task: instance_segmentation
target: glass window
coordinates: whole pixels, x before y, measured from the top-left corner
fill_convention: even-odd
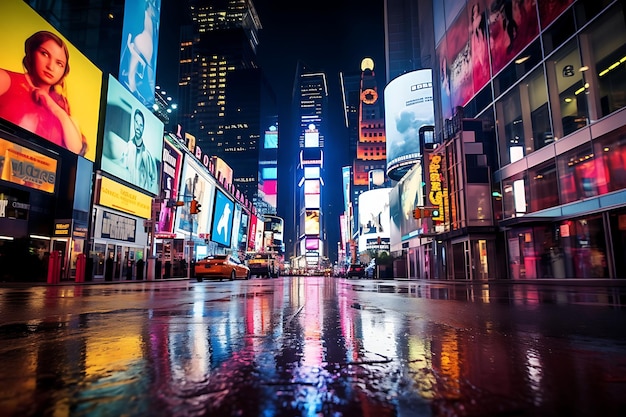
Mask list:
[[[525,154],[524,149],[524,142],[525,142],[523,125],[522,112],[519,90],[514,89],[496,103],[496,108],[498,124],[498,134],[500,147],[500,162],[502,166],[516,161],[523,158]]]
[[[504,217],[504,219],[522,216],[528,211],[528,202],[527,198],[528,194],[528,182],[525,173],[521,173],[502,181],[503,189],[503,198],[502,196]]]
[[[518,57],[499,73],[494,79],[494,92],[496,97],[500,95],[526,74],[533,68],[539,64],[543,58],[540,41],[537,39],[518,55]]]
[[[539,166],[533,168],[529,170],[530,186],[530,211],[532,212],[559,205],[558,181],[557,176],[556,165],[554,161],[550,161]]]
[[[598,185],[598,192],[601,194],[624,189],[626,188],[626,128],[622,128],[620,134],[611,133],[593,141],[594,152],[599,162],[598,174],[596,178]]]
[[[562,15],[543,33],[544,54],[548,55],[559,47],[576,32],[572,10],[568,10]]]
[[[594,66],[598,79],[598,94],[600,101],[600,118],[626,106],[626,24],[622,7],[617,6],[606,13],[584,33],[590,37],[590,49],[593,62],[588,66]]]
[[[559,177],[559,186],[561,198],[561,204],[565,204],[571,202],[598,195],[598,189],[597,182],[598,172],[593,152],[590,145],[583,145],[573,150],[558,156],[557,161]]]
[[[555,101],[552,106],[555,122],[554,130],[557,138],[563,137],[587,125],[588,116],[587,109],[587,89],[584,82],[579,50],[577,42],[573,40],[562,49],[546,61],[546,67],[551,95],[551,99]]]
[[[532,131],[532,137],[528,140],[526,145],[527,153],[541,148],[554,141],[554,136],[552,130],[548,105],[548,98],[543,67],[540,67],[529,76],[526,81],[521,84],[520,88],[526,89],[522,97],[527,97],[530,110],[530,123]]]

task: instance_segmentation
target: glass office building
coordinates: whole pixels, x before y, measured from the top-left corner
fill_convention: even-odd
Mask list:
[[[553,1],[547,0],[504,2],[481,0],[437,1],[420,5],[420,24],[432,25],[432,32],[421,40],[422,56],[435,56],[435,135],[442,144],[451,136],[450,128],[454,115],[481,120],[484,130],[492,134],[497,161],[492,168],[494,216],[506,250],[504,270],[509,279],[588,278],[626,278],[626,13],[624,1]]]

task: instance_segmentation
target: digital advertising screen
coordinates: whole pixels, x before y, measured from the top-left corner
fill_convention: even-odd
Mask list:
[[[218,189],[215,194],[214,212],[211,230],[211,240],[223,246],[230,247],[231,241],[234,206],[234,202],[227,197],[222,191]]]
[[[181,172],[182,161],[183,157],[182,154],[171,141],[175,140],[166,135],[163,146],[161,178],[161,191],[163,199],[157,224],[157,233],[173,233],[174,229],[174,222],[175,214],[177,209],[170,204],[178,200],[178,189]]]
[[[215,184],[201,164],[194,157],[186,156],[183,162],[183,171],[179,188],[178,196],[178,200],[185,204],[177,209],[176,224],[176,233],[184,236],[190,232],[193,234],[205,234],[209,232],[209,220],[212,214],[213,198],[215,190]],[[190,214],[190,202],[195,198],[200,205],[200,212],[196,214]]]
[[[49,193],[54,193],[56,184],[57,170],[57,161],[54,159],[0,137],[0,179],[6,181]]]
[[[277,149],[278,147],[278,130],[276,126],[270,126],[269,129],[264,132],[264,141],[263,141],[265,150],[266,149]]]
[[[6,86],[0,89],[0,117],[48,141],[90,160],[95,161],[102,80],[102,72],[65,38],[22,0],[3,0],[0,4],[2,51],[0,55],[0,82]],[[54,65],[48,65],[53,59]]]
[[[490,7],[488,16],[489,44],[493,74],[497,74],[504,67],[537,36],[539,32],[539,28],[536,5],[536,1],[526,0],[520,1],[502,1],[494,2],[492,7]]]
[[[413,216],[413,210],[417,207],[421,205],[423,201],[422,178],[422,174],[421,165],[417,164],[403,179],[399,184],[400,194],[400,207],[401,213],[400,224],[400,228],[402,239],[409,238],[411,234],[417,230],[417,223]]]
[[[434,126],[433,86],[432,79],[432,72],[429,68],[410,72],[397,77],[387,85],[384,92],[385,102],[385,127],[386,139],[387,173],[392,180],[400,180],[419,159],[421,154],[419,139],[419,129],[425,126]]]
[[[232,224],[231,249],[237,251],[238,247],[240,228],[241,223],[242,207],[239,203],[235,203],[233,215],[233,220]]]
[[[250,217],[249,214],[244,211],[242,211],[240,224],[239,229],[237,245],[238,250],[245,253],[248,244],[249,238],[248,239],[249,231],[249,221]]]
[[[143,104],[149,108],[154,102],[157,57],[160,19],[161,0],[125,0],[119,73],[119,82]]]
[[[390,188],[379,188],[363,192],[359,196],[359,225],[361,233],[358,240],[359,244],[359,251],[364,251],[368,249],[366,245],[368,239],[376,239],[379,237],[388,241],[390,237],[390,203],[389,198]]]
[[[113,77],[109,75],[108,80],[106,112],[105,118],[102,151],[101,166],[102,170],[155,195],[159,193],[161,164],[162,160],[164,124]]]
[[[320,232],[320,210],[305,210],[305,235],[310,236],[319,236]]]

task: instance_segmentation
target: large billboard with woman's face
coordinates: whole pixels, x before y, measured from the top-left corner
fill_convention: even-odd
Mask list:
[[[160,185],[160,172],[162,156],[164,125],[158,118],[123,87],[116,79],[109,75],[108,83],[106,111],[103,140],[101,166],[102,170],[145,190],[155,195],[159,193]]]
[[[20,0],[1,0],[0,5],[2,50],[0,54],[0,117],[55,144],[94,161],[96,148],[102,74],[100,70],[24,2]]]
[[[428,69],[409,72],[400,76],[391,81],[386,87],[384,92],[385,108],[385,123],[387,166],[387,175],[394,180],[400,180],[405,173],[418,161],[421,156],[419,137],[420,128],[434,125],[433,87],[432,78],[432,71]]]

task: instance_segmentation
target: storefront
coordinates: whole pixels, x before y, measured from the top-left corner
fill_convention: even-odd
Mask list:
[[[115,280],[138,279],[146,279],[146,264],[149,253],[149,236],[145,221],[150,218],[152,197],[130,188],[104,176],[100,176],[96,182],[96,203],[93,210],[93,242],[89,251],[89,257],[93,270],[87,272],[88,277],[91,273],[94,279]]]

